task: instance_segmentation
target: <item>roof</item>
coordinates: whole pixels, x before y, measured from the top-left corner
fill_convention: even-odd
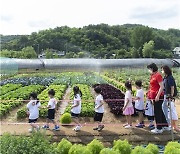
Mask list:
[[[175,52],[179,51],[180,53],[180,47],[175,47],[173,51],[177,51]]]

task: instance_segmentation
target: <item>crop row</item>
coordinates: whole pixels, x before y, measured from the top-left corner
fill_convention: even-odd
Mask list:
[[[117,88],[118,89],[120,89],[124,94],[126,91],[126,89],[124,85],[122,84],[124,83],[121,83],[109,77],[102,75],[100,76],[110,84]],[[132,95],[134,96],[136,92],[136,90],[132,90]]]
[[[9,92],[17,89],[23,86],[20,84],[7,84],[0,87],[0,96],[1,96]]]
[[[34,85],[42,85],[47,86],[51,84],[51,83],[57,78],[53,76],[49,77],[29,77],[13,78],[4,80],[0,82],[1,87],[3,85],[5,85],[9,83],[14,84],[22,84],[23,86]]]
[[[75,85],[79,87],[82,93],[82,107],[80,116],[85,117],[93,117],[94,115],[94,101],[93,101],[94,99],[92,94],[91,91],[90,87],[87,85],[81,84],[77,84],[79,85]],[[69,112],[70,114],[71,106],[70,104],[66,109],[65,112]],[[74,97],[73,95],[73,91],[71,91],[71,99],[72,101]]]
[[[47,109],[48,111],[47,106],[49,98],[48,93],[48,92],[50,89],[54,89],[56,94],[55,93],[55,97],[57,100],[61,100],[63,97],[65,91],[67,87],[66,85],[50,85],[50,86],[41,92],[38,96],[39,100],[42,100],[41,105],[42,108],[40,108],[40,117],[41,117],[45,118],[47,115]],[[17,118],[24,118],[26,117],[26,113],[27,109],[25,105],[24,107],[18,110],[17,114]],[[58,104],[59,106],[59,103]]]
[[[11,110],[16,107],[22,105],[22,100],[25,100],[29,98],[29,95],[31,92],[35,92],[40,93],[44,88],[44,86],[38,85],[32,85],[28,86],[22,87],[16,90],[10,92],[2,96],[1,97],[0,115],[0,117],[1,117],[5,115]]]
[[[100,76],[93,74],[95,73],[81,73],[70,72],[66,73],[62,73],[53,83],[54,84],[64,84],[69,85],[82,84],[91,85],[103,83],[106,83],[105,79],[104,81]]]

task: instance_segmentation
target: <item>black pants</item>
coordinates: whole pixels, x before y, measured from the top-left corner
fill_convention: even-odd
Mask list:
[[[168,124],[166,120],[165,116],[163,112],[162,107],[163,100],[159,100],[158,102],[154,102],[154,108],[155,120],[157,127],[157,129],[162,129],[162,127],[168,127]]]

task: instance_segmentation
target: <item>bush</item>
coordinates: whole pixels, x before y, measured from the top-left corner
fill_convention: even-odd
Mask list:
[[[104,147],[102,143],[102,142],[99,141],[95,139],[94,140],[90,142],[87,146],[88,148],[92,153],[93,154],[99,154],[100,152]]]
[[[176,142],[169,142],[165,148],[164,154],[179,154],[180,152],[180,143]]]
[[[58,144],[57,148],[58,154],[68,154],[69,151],[72,146],[72,143],[67,140],[63,138],[59,144]]]
[[[113,150],[118,151],[122,154],[130,154],[131,152],[131,146],[128,142],[127,140],[121,141],[123,140],[117,140],[119,141],[114,141]]]
[[[122,154],[120,152],[116,151],[113,150],[108,148],[105,148],[101,150],[100,153],[101,154]]]
[[[0,138],[1,140],[0,144],[1,148],[1,153],[5,154],[55,154],[55,149],[51,145],[49,139],[44,134],[38,133],[34,133],[32,136],[28,137],[23,136],[19,136],[19,137],[7,134],[5,134]]]
[[[63,124],[67,124],[71,123],[72,119],[71,121],[71,115],[68,113],[66,113],[62,115],[60,119],[60,122]]]
[[[75,144],[70,148],[70,149],[68,154],[92,154],[92,152],[85,146],[78,144],[79,145]]]
[[[149,145],[145,148],[147,149],[153,153],[154,154],[159,154],[159,150],[157,146],[158,145],[151,144],[147,144]]]
[[[141,146],[137,146],[132,150],[131,154],[153,154],[153,152],[152,152],[148,149],[145,148]]]

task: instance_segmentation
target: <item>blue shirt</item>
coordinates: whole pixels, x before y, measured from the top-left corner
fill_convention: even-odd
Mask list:
[[[171,75],[164,77],[163,81],[164,85],[164,91],[165,95],[171,94],[171,87],[174,86],[175,86],[175,82],[173,76]]]

